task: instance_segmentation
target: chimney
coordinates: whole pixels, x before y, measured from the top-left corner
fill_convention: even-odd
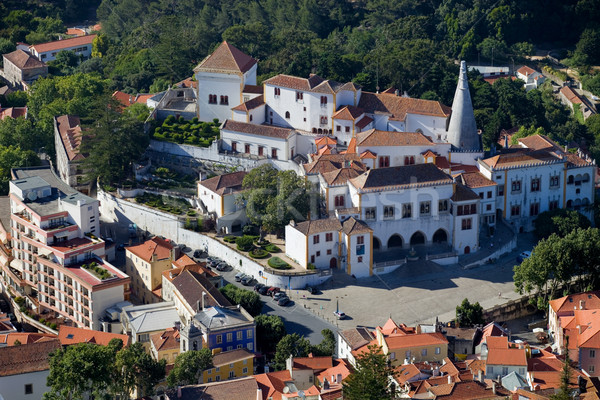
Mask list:
[[[579,334],[583,333],[582,332],[581,325],[577,325],[577,329]]]
[[[495,396],[496,394],[496,383],[494,380],[492,383],[492,392]]]
[[[447,379],[448,384],[451,384],[452,382],[452,377],[453,376],[449,375],[448,374]]]
[[[256,400],[263,400],[262,392],[261,388],[257,388],[257,393]]]
[[[580,300],[579,303],[579,308],[580,310],[584,310],[585,308],[585,300]]]
[[[394,94],[395,92],[395,96],[399,96],[399,90],[397,89],[396,88]]]

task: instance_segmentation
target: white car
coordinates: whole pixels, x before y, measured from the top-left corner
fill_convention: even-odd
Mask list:
[[[335,317],[339,320],[345,319],[346,315],[344,312],[340,311],[334,311],[333,313]]]
[[[517,262],[521,263],[522,262],[526,259],[530,258],[532,254],[532,252],[530,251],[523,251],[517,258]]]

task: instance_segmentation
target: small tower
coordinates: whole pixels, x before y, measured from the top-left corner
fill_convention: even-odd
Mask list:
[[[452,105],[452,111],[448,131],[448,141],[456,150],[481,151],[482,147],[476,124],[468,84],[466,61],[461,61],[459,77],[458,83]]]

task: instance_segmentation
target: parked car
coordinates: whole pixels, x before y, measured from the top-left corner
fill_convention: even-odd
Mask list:
[[[273,296],[277,293],[280,292],[280,288],[278,287],[270,287],[267,292],[267,295],[272,296]]]
[[[274,294],[273,297],[274,300],[277,301],[282,298],[285,297],[287,297],[287,294],[284,292],[278,292]]]
[[[245,273],[241,272],[240,272],[236,274],[234,278],[235,278],[235,281],[240,282],[246,275]]]
[[[339,320],[345,319],[346,318],[346,314],[344,312],[340,311],[334,311],[333,313],[335,317]]]
[[[201,258],[203,253],[203,251],[199,249],[196,249],[193,253],[193,257],[196,258]]]
[[[530,251],[523,251],[517,258],[517,262],[521,263],[522,262],[526,259],[530,258],[532,254],[532,252]]]
[[[224,262],[221,262],[217,264],[216,269],[219,271],[224,271],[228,268],[228,264]]]
[[[265,286],[265,285],[261,283],[258,283],[254,285],[254,288],[253,288],[255,292],[259,292],[260,289]]]
[[[133,223],[131,224],[129,224],[128,229],[129,237],[133,237],[137,236],[137,225]]]
[[[209,264],[211,267],[215,267],[216,268],[219,264],[221,261],[217,259],[212,259]]]
[[[290,303],[290,299],[286,296],[285,297],[281,297],[277,302],[279,306],[284,306]]]
[[[241,283],[245,286],[250,286],[255,281],[253,276],[247,275],[245,277],[241,279]]]
[[[307,286],[306,290],[310,293],[308,294],[315,294],[317,293],[317,289],[311,286]]]
[[[268,294],[268,290],[272,287],[268,286],[264,286],[258,289],[258,293],[262,295],[266,295]]]

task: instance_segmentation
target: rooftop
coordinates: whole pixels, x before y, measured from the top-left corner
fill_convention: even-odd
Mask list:
[[[46,67],[45,63],[39,60],[28,52],[19,49],[9,53],[2,56],[18,68],[22,70],[26,69],[41,68]]]
[[[348,344],[352,351],[366,345],[372,341],[374,337],[368,329],[364,327],[359,327],[351,329],[342,331],[339,333],[342,337]]]
[[[175,328],[171,327],[165,330],[165,331],[152,334],[150,337],[151,342],[154,348],[158,352],[166,350],[175,350],[180,349],[180,337],[179,330]]]
[[[230,120],[226,120],[221,130],[226,130],[238,133],[242,133],[260,136],[264,136],[279,139],[287,139],[295,133],[293,129],[279,127],[268,125],[260,125],[236,121]]]
[[[202,297],[205,293],[204,304],[205,307],[219,306],[224,307],[231,306],[231,304],[223,295],[206,277],[199,273],[188,270],[185,270],[172,280],[172,282],[175,288],[187,303],[196,312],[200,311],[202,307]]]
[[[389,114],[391,120],[405,120],[407,114],[414,114],[427,115],[439,117],[449,117],[451,109],[437,101],[427,100],[397,96],[395,94],[362,92],[358,107],[363,109],[368,113],[378,113]]]
[[[171,258],[171,254],[173,247],[167,240],[158,237],[154,237],[139,245],[127,247],[126,250],[137,256],[143,260],[150,263],[154,261],[163,260]]]
[[[372,169],[357,177],[348,181],[358,189],[367,190],[371,190],[384,189],[391,190],[424,185],[425,184],[436,184],[440,185],[453,183],[452,178],[432,164],[416,164],[412,165],[384,168]]]
[[[330,218],[326,219],[322,219],[304,221],[298,223],[290,222],[290,226],[294,227],[297,230],[306,236],[312,235],[324,232],[336,232],[340,230],[342,226],[339,220],[335,218]]]
[[[97,35],[93,34],[94,35],[89,35],[72,38],[49,42],[33,45],[29,47],[32,48],[38,53],[42,53],[57,50],[84,45],[91,45],[93,41]]]
[[[242,191],[242,186],[244,178],[248,172],[242,171],[232,173],[220,175],[210,178],[200,182],[200,185],[217,194],[221,196],[238,192]]]
[[[222,71],[244,73],[251,69],[257,62],[257,60],[247,55],[226,41],[223,41],[216,50],[205,58],[198,66],[194,68],[194,72],[207,71],[205,72],[218,71]]]
[[[372,129],[357,134],[357,145],[363,147],[394,146],[430,146],[434,145],[432,141],[422,133],[416,132],[406,132],[384,131]]]
[[[89,329],[80,328],[61,325],[59,329],[59,333],[58,337],[62,346],[80,343],[94,343],[100,345],[107,346],[112,339],[121,339],[125,347],[129,344],[130,339],[127,335],[105,332],[97,331]]]
[[[210,383],[199,385],[191,385],[183,386],[177,389],[172,389],[167,392],[167,399],[172,400],[229,400],[233,399],[238,400],[257,400],[257,394],[258,386],[255,377],[245,377],[237,379]],[[180,390],[180,396],[178,393]]]
[[[248,317],[242,313],[241,308],[231,307],[224,307],[214,306],[199,312],[195,315],[194,319],[202,325],[206,329],[215,330],[228,328],[242,325],[253,324],[253,318],[249,316]]]
[[[70,161],[77,161],[85,159],[84,155],[79,152],[83,137],[80,124],[80,120],[78,116],[68,115],[63,115],[56,118],[55,116],[57,129],[66,152],[67,156]]]
[[[49,369],[49,354],[61,347],[60,343],[58,339],[53,340],[43,341],[37,343],[25,344],[18,346],[13,346],[0,348],[0,377],[44,371]]]
[[[254,353],[250,351],[245,348],[242,348],[233,350],[221,352],[213,355],[213,365],[216,367],[234,363],[240,361],[251,358],[254,358]]]
[[[128,307],[123,310],[126,318],[128,319],[133,331],[138,334],[162,331],[173,326],[175,322],[180,321],[179,315],[174,305],[168,301],[160,303],[136,306]]]

